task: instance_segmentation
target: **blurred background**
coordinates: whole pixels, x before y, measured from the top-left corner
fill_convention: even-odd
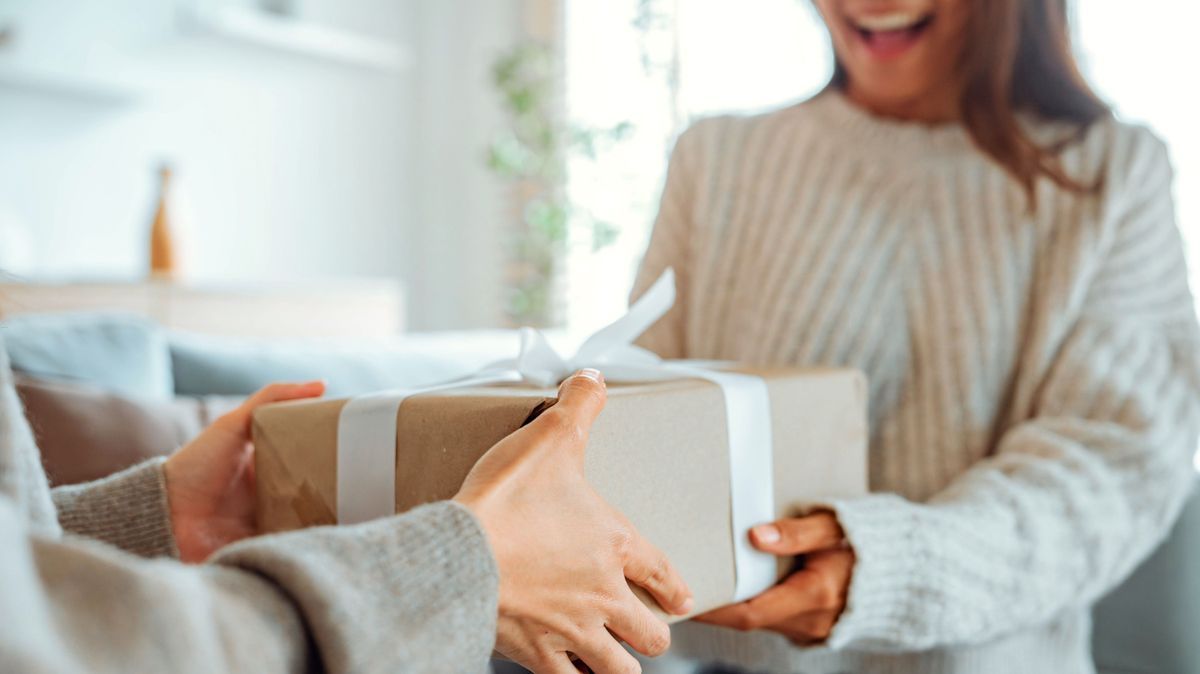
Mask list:
[[[515,353],[517,325],[549,326],[552,340],[572,341],[620,315],[651,228],[671,146],[679,132],[698,117],[728,112],[758,112],[806,98],[824,86],[833,68],[828,38],[808,0],[0,0],[0,307],[4,342],[49,475],[56,485],[92,480],[180,446],[223,411],[270,381],[323,378],[333,397],[443,381]],[[1089,79],[1125,120],[1148,125],[1169,143],[1175,167],[1178,217],[1190,250],[1195,288],[1200,277],[1200,102],[1194,67],[1198,4],[1179,0],[1077,0],[1072,3],[1076,49]],[[1200,500],[1193,501],[1169,544],[1097,616],[1096,658],[1111,671],[1197,671],[1200,644],[1192,637],[1200,593],[1192,550],[1200,550]],[[1123,665],[1165,658],[1185,664],[1138,670]],[[1174,632],[1158,629],[1160,615],[1180,607]]]
[[[138,283],[146,278],[152,226],[162,205],[170,263],[165,275],[177,284],[247,293],[288,284],[393,290],[401,305],[394,329],[416,331],[540,324],[586,331],[620,313],[650,228],[669,150],[676,134],[697,117],[728,111],[758,111],[809,96],[824,84],[832,66],[827,37],[805,0],[105,0],[0,0],[0,269],[31,283]],[[1194,60],[1190,33],[1200,12],[1179,0],[1089,0],[1075,5],[1077,47],[1090,79],[1124,118],[1148,124],[1169,142],[1176,167],[1180,222],[1192,242],[1200,235],[1200,98],[1192,82],[1167,77]]]

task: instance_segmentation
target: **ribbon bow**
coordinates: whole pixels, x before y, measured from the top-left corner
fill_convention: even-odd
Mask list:
[[[634,341],[669,310],[675,302],[675,277],[672,269],[667,269],[653,285],[633,304],[625,315],[593,334],[581,344],[574,356],[564,359],[540,331],[529,327],[520,328],[520,346],[517,358],[499,361],[484,368],[483,372],[518,374],[521,380],[533,386],[548,387],[556,385],[576,371],[587,367],[603,370],[606,379],[613,381],[644,381],[679,377],[664,368],[664,361],[654,353],[634,345]]]
[[[537,329],[522,327],[518,357],[493,363],[474,375],[441,384],[415,389],[386,391],[352,398],[341,410],[338,427],[337,470],[337,516],[340,523],[357,523],[394,513],[397,419],[401,402],[411,395],[489,384],[522,382],[539,387],[552,387],[581,368],[601,369],[609,382],[627,382],[698,378],[717,384],[723,392],[727,424],[731,483],[731,515],[736,583],[733,601],[742,601],[770,587],[776,580],[775,558],[752,548],[747,533],[751,526],[774,519],[773,471],[773,446],[770,399],[766,384],[760,377],[717,370],[724,364],[714,361],[666,360],[632,343],[670,309],[676,298],[674,270],[667,269],[625,315],[588,337],[571,358],[563,358]]]

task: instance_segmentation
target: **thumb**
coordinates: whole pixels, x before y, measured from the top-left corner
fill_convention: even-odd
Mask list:
[[[214,425],[230,432],[243,433],[248,432],[253,412],[259,407],[273,403],[300,399],[320,397],[325,392],[325,382],[317,380],[301,383],[274,383],[261,388],[249,397],[238,407],[218,419]]]
[[[566,379],[559,388],[558,401],[555,406],[561,413],[569,416],[582,427],[589,429],[604,407],[606,400],[606,388],[602,374],[596,369],[583,369]]]
[[[750,535],[752,543],[760,550],[778,555],[797,555],[820,550],[838,547],[844,540],[844,533],[834,514],[828,511],[822,511],[804,517],[783,519],[775,522],[756,526],[751,529]]]

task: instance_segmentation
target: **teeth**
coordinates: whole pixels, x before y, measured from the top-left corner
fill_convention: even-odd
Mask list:
[[[890,13],[859,17],[852,20],[859,28],[874,32],[896,31],[909,28],[920,22],[924,16],[920,13],[908,12],[894,12]]]

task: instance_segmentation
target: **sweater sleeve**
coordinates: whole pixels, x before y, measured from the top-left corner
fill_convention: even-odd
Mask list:
[[[226,548],[205,566],[184,566],[170,559],[145,560],[86,539],[44,537],[30,532],[11,501],[0,496],[0,572],[6,587],[0,598],[0,671],[333,672],[398,671],[424,673],[482,670],[494,646],[497,574],[484,534],[471,514],[453,502],[430,505],[400,516],[351,527],[320,528],[252,539]]]
[[[686,294],[691,285],[690,247],[692,243],[692,208],[694,180],[702,134],[711,121],[704,121],[690,128],[680,136],[671,155],[664,188],[649,244],[640,266],[631,295],[631,303],[643,294],[667,268],[673,268],[676,276],[677,297],[673,308],[638,339],[638,345],[650,350],[665,358],[680,358],[686,355],[685,333],[688,298]]]
[[[78,485],[61,486],[51,491],[60,526],[68,533],[98,540],[145,557],[166,556],[179,557],[171,527],[163,471],[164,458],[151,460],[97,481]]]
[[[1028,343],[1016,384],[1018,412],[990,455],[924,504],[885,494],[831,503],[858,557],[846,608],[830,639],[830,646],[888,650],[913,650],[984,641],[1016,629],[1042,623],[1068,608],[1088,605],[1117,584],[1164,539],[1187,497],[1195,476],[1192,466],[1200,420],[1200,345],[1183,253],[1170,196],[1171,170],[1162,145],[1147,134],[1120,189],[1118,206],[1110,207],[1104,256],[1083,288],[1077,317],[1058,338],[1046,333]]]

